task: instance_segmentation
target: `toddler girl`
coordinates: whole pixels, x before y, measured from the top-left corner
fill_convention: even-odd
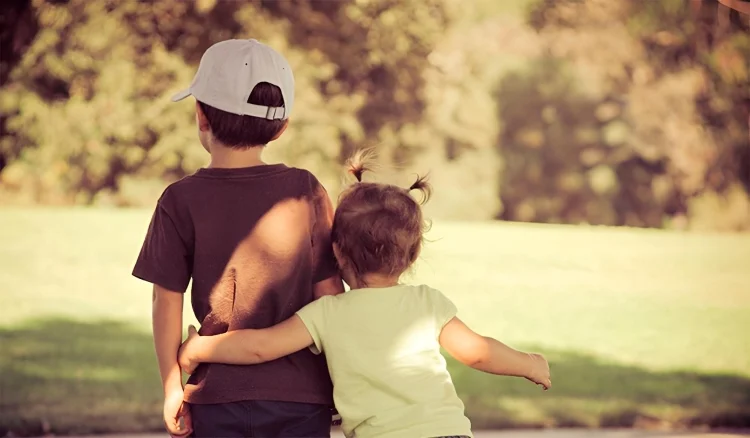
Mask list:
[[[416,286],[401,284],[398,280],[416,261],[421,249],[425,227],[419,202],[410,195],[411,190],[421,192],[425,201],[429,198],[430,188],[425,178],[420,178],[408,189],[362,181],[362,173],[368,170],[361,157],[350,162],[350,171],[359,181],[342,193],[334,218],[332,233],[333,247],[343,278],[352,290],[340,295],[323,297],[300,310],[296,315],[274,327],[233,331],[214,336],[199,336],[193,327],[179,354],[181,368],[191,373],[200,362],[236,364],[253,364],[267,362],[309,347],[314,353],[324,353],[334,385],[334,401],[343,421],[342,427],[346,437],[471,437],[471,428],[440,351],[440,346],[458,361],[471,367],[492,374],[524,377],[547,389],[551,385],[549,367],[543,356],[519,352],[494,339],[476,334],[459,319],[455,305],[439,291],[424,285]]]

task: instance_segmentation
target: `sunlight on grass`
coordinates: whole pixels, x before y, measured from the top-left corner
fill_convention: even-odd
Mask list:
[[[750,375],[750,262],[750,235],[701,235],[642,230],[501,224],[435,225],[414,279],[441,289],[457,303],[460,316],[476,329],[516,345],[534,344],[544,348],[586,352],[625,363],[656,369],[676,369],[733,372]]]

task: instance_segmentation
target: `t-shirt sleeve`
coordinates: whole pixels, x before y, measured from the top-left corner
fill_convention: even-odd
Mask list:
[[[314,283],[320,282],[338,274],[338,268],[333,251],[331,237],[331,233],[333,221],[334,211],[332,203],[325,188],[311,175],[313,182],[313,194],[312,201],[314,205],[314,220],[312,240],[314,255],[314,266],[313,279]]]
[[[163,196],[158,203],[152,218],[142,247],[132,273],[136,277],[169,290],[179,292],[185,292],[189,283],[192,273],[192,250],[187,231],[181,228],[174,218],[175,214],[169,212],[169,208],[165,204]]]
[[[457,308],[450,299],[445,296],[442,292],[432,289],[430,295],[432,302],[433,313],[436,319],[436,322],[438,329],[442,329],[447,323],[457,315]]]
[[[326,309],[330,303],[330,301],[334,297],[326,296],[314,301],[301,309],[296,313],[306,327],[314,342],[309,348],[313,353],[317,355],[324,352],[323,343],[323,335]]]

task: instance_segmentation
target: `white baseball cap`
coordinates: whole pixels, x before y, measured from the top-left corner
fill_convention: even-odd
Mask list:
[[[284,57],[270,47],[251,38],[250,40],[228,40],[217,43],[208,48],[202,57],[198,70],[189,88],[173,96],[172,101],[176,102],[192,95],[199,101],[218,109],[234,114],[252,116],[270,120],[287,119],[291,112],[294,100],[294,77],[290,66]],[[248,103],[249,96],[258,83],[267,82],[280,88],[284,102],[284,107],[269,107]]]

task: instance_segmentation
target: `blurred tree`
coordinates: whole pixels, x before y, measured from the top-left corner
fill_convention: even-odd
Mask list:
[[[702,76],[700,85],[694,98],[697,112],[717,144],[722,145],[715,153],[704,177],[705,189],[721,192],[738,179],[750,190],[750,145],[747,141],[748,119],[750,112],[750,18],[713,0],[691,1],[691,8],[685,8],[683,2],[674,1],[671,7],[657,7],[653,3],[642,0],[630,22],[634,35],[643,41],[657,77],[684,71],[688,66],[699,71]],[[734,1],[738,7],[743,5]]]
[[[29,0],[3,2],[0,35],[2,92],[0,100],[0,192],[25,197],[31,202],[136,205],[150,204],[168,181],[190,173],[208,159],[195,138],[192,104],[170,104],[169,96],[189,83],[202,54],[212,43],[229,38],[258,38],[282,51],[295,69],[297,104],[289,131],[269,148],[267,158],[313,169],[335,195],[340,186],[340,164],[356,147],[375,146],[385,167],[396,169],[391,181],[431,169],[436,190],[428,215],[454,219],[502,219],[575,223],[580,222],[659,227],[689,218],[691,224],[712,222],[698,216],[727,218],[708,227],[738,230],[750,224],[750,147],[748,143],[750,18],[711,0],[681,0],[614,2],[603,0],[503,0],[401,2],[397,0],[255,0],[244,2],[209,0]],[[527,26],[521,12],[531,5]],[[720,0],[737,8],[738,0]]]
[[[422,69],[447,20],[441,0],[420,3],[351,1],[335,2],[291,1],[264,1],[240,2],[161,0],[150,2],[104,0],[95,2],[35,0],[31,4],[41,30],[11,73],[0,100],[0,108],[5,116],[0,151],[9,164],[0,177],[5,190],[24,191],[37,202],[95,202],[106,198],[124,204],[139,203],[139,188],[143,180],[175,179],[192,171],[206,160],[193,135],[192,109],[187,105],[168,105],[168,95],[188,83],[205,48],[222,39],[253,37],[267,42],[286,54],[296,71],[298,105],[289,134],[270,150],[275,157],[320,171],[332,185],[335,166],[357,146],[380,142],[381,131],[396,131],[420,119],[424,105]],[[388,160],[409,159],[408,150],[393,148]]]
[[[0,6],[0,86],[2,86],[6,81],[10,72],[21,57],[22,53],[34,37],[38,29],[38,25],[34,16],[30,0],[6,0]]]
[[[120,176],[137,171],[148,163],[148,154],[157,143],[158,134],[164,123],[162,99],[168,95],[170,79],[189,80],[180,73],[181,62],[159,46],[148,52],[140,52],[137,38],[123,24],[123,13],[127,5],[117,7],[117,2],[52,2],[34,1],[33,5],[39,26],[36,37],[12,72],[0,100],[0,107],[7,118],[4,125],[9,135],[3,136],[0,147],[10,163],[2,172],[3,185],[25,191],[37,201],[91,202],[99,191],[117,188]],[[178,168],[179,163],[162,162],[163,167],[170,170]]]
[[[665,121],[657,127],[672,127],[672,135],[677,141],[664,138],[666,145],[672,149],[668,154],[670,167],[676,176],[678,192],[686,205],[691,222],[710,222],[714,217],[714,228],[741,229],[750,227],[750,203],[746,194],[750,188],[750,143],[747,136],[750,117],[750,16],[739,13],[740,2],[721,2],[733,5],[737,10],[728,7],[714,0],[691,0],[688,6],[685,1],[672,0],[657,4],[641,0],[633,6],[629,23],[634,36],[643,43],[656,84],[674,83],[689,72],[693,83],[689,90],[674,90],[682,95],[683,103],[662,107],[662,115],[650,114]],[[697,118],[701,131],[692,133],[678,127],[673,120],[675,113],[687,116],[684,108],[691,108],[690,118]],[[659,103],[643,86],[641,95],[642,109],[654,109]],[[720,199],[727,205],[721,208],[700,208],[699,205],[712,205],[699,200],[704,197]],[[636,133],[643,140],[657,129],[651,116],[652,126]],[[649,120],[649,114],[644,114],[642,120]]]
[[[7,0],[0,5],[0,88],[6,83],[10,72],[21,58],[23,52],[38,31],[38,26],[32,10],[30,0]],[[6,113],[0,113],[0,138],[6,137],[7,133],[5,127],[7,117]],[[0,173],[7,164],[9,159],[0,148]]]
[[[540,44],[537,35],[524,22],[524,10],[529,0],[511,0],[500,2],[492,0],[469,1],[446,1],[446,10],[454,20],[428,58],[429,64],[424,73],[427,104],[421,123],[403,131],[404,135],[394,136],[393,143],[420,146],[423,151],[410,169],[413,173],[422,173],[429,168],[435,190],[431,202],[426,205],[426,212],[431,217],[460,220],[493,219],[504,209],[496,191],[504,159],[497,151],[496,144],[499,129],[505,121],[498,118],[493,91],[503,76],[516,67],[524,64],[538,53]]]
[[[618,158],[615,149],[604,146],[608,121],[597,118],[597,110],[607,105],[614,114],[622,110],[618,101],[606,101],[586,95],[571,67],[556,57],[543,57],[520,71],[509,74],[501,82],[496,93],[500,108],[498,116],[504,125],[498,145],[505,161],[500,187],[504,209],[499,217],[508,220],[561,223],[615,224],[617,219],[611,203],[621,188],[610,164]]]
[[[506,209],[501,217],[516,220],[586,222],[658,227],[671,218],[703,215],[693,200],[710,193],[722,195],[736,192],[737,184],[747,185],[747,125],[749,108],[750,74],[746,60],[750,58],[750,35],[738,12],[729,12],[726,26],[722,27],[715,2],[704,2],[691,11],[686,0],[611,2],[604,0],[543,0],[530,12],[529,23],[539,31],[548,52],[525,77],[507,78],[498,90],[497,97],[506,128],[499,137],[501,151],[508,161],[500,193]],[[750,227],[750,205],[745,196],[730,196],[746,213],[716,227],[739,229]],[[576,117],[566,119],[563,126],[580,133],[574,139],[561,130],[550,132],[566,107],[575,109]],[[546,75],[550,63],[558,63]]]
[[[427,58],[448,24],[448,18],[441,0],[431,0],[419,2],[403,2],[399,0],[376,0],[350,2],[290,1],[267,0],[260,3],[275,15],[291,22],[289,41],[310,51],[323,53],[336,67],[331,79],[321,84],[320,91],[326,99],[341,95],[365,97],[357,112],[362,133],[341,132],[342,146],[338,161],[343,162],[365,141],[377,139],[382,129],[398,131],[402,126],[418,122],[425,107],[423,70],[427,65]],[[409,152],[399,147],[394,159],[407,160]]]

